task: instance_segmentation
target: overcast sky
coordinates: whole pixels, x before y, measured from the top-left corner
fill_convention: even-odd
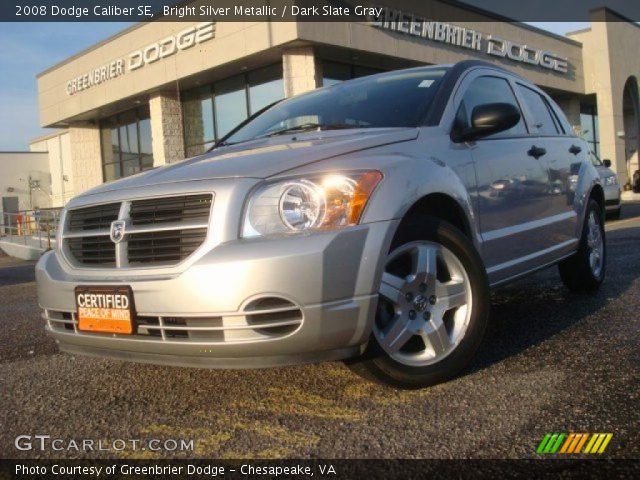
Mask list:
[[[36,74],[80,51],[131,25],[126,23],[0,23],[0,73],[0,151],[17,151],[28,150],[28,141],[35,137],[51,132],[51,129],[43,129],[39,127],[37,100]],[[588,26],[588,23],[548,23],[531,23],[541,28],[560,34]]]

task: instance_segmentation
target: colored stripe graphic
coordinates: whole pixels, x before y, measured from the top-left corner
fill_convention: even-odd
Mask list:
[[[568,436],[559,453],[568,454],[572,453],[576,453],[577,448],[582,446],[586,440],[589,434],[577,433],[573,433]]]
[[[596,433],[592,434],[586,433],[573,433],[569,434],[561,433],[547,433],[544,437],[536,449],[536,453],[541,454],[553,454],[557,453],[564,454],[577,454],[581,453],[592,454],[602,454],[607,447],[613,436],[613,433]]]
[[[574,443],[575,439],[578,434],[573,434],[573,433],[568,436],[561,449],[559,453],[568,453],[568,449],[569,449],[572,443]]]
[[[579,435],[581,435],[581,437],[579,441],[574,448],[570,453],[580,453],[581,449],[582,449],[590,434],[584,433]]]
[[[544,453],[544,451],[545,447],[549,440],[551,436],[551,434],[546,434],[543,439],[540,443],[536,451],[536,453],[540,454]]]
[[[600,454],[602,454],[605,450],[611,440],[613,436],[613,434],[612,433],[608,433],[605,438],[600,447],[600,448],[597,453]]]
[[[567,434],[561,433],[554,433],[552,434],[547,434],[543,439],[539,445],[537,449],[537,453],[551,454],[555,453],[560,447],[563,441]]]
[[[592,435],[585,448],[583,453],[591,453],[591,450],[594,445],[596,442],[599,436],[598,434],[592,434]]]
[[[593,434],[593,435],[586,447],[584,453],[597,454],[603,453],[606,448],[612,437],[612,434],[608,433],[600,433],[598,434]]]
[[[548,447],[549,448],[549,452],[547,453],[556,453],[560,447],[563,441],[566,436],[566,434],[562,433],[558,434],[557,433],[557,438],[555,442],[552,446]]]

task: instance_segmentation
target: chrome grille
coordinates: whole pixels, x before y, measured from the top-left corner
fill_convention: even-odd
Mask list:
[[[118,219],[120,208],[120,203],[113,203],[109,204],[101,205],[91,207],[73,210],[69,211],[68,227],[68,231],[88,231],[105,229],[109,229],[112,222]]]
[[[133,234],[129,236],[128,245],[128,259],[130,264],[141,263],[150,263],[174,261],[180,261],[192,254],[203,242],[207,233],[207,228],[198,228],[200,229],[175,230],[139,233]]]
[[[203,221],[208,220],[211,203],[211,195],[189,195],[185,196],[157,199],[150,199],[134,201],[131,203],[130,216],[132,225],[162,224],[176,222]]]
[[[74,258],[80,263],[88,265],[115,266],[116,260],[116,251],[115,244],[111,241],[109,237],[99,236],[94,237],[85,237],[69,238],[66,242],[69,251]]]
[[[73,209],[68,212],[66,224],[63,233],[63,247],[65,252],[74,263],[81,267],[119,268],[160,265],[173,265],[185,259],[197,250],[206,239],[209,219],[213,198],[213,194],[195,194],[127,201]],[[118,243],[114,243],[110,237],[111,222],[122,219],[126,225],[124,239]]]

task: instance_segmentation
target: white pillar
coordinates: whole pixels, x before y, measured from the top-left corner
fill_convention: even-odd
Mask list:
[[[103,177],[101,155],[100,128],[97,123],[78,123],[72,124],[69,128],[70,154],[72,165],[73,191],[76,195],[103,183]]]
[[[154,166],[158,166],[166,164],[180,161],[184,159],[184,142],[181,105],[177,91],[170,92],[160,92],[152,94],[149,101],[152,138],[152,145],[154,160]]]
[[[612,168],[617,174],[619,178],[620,184],[625,184],[628,179],[625,150],[625,142],[624,138],[620,138],[618,134],[624,131],[624,124],[622,112],[622,97],[621,93],[615,92],[599,91],[597,94],[598,118],[600,141],[601,159],[610,159],[612,162]]]
[[[285,50],[282,57],[283,65],[283,75],[285,96],[288,97],[309,91],[321,86],[322,80],[321,66],[316,58],[313,47],[309,46],[303,46],[301,47],[292,47]]]

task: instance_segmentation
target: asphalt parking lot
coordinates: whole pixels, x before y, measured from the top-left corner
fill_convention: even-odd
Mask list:
[[[14,446],[15,436],[43,434],[65,439],[194,439],[195,450],[180,455],[214,458],[298,457],[341,458],[534,458],[537,445],[547,432],[611,432],[614,436],[604,456],[619,458],[640,458],[640,203],[624,207],[622,220],[607,224],[609,253],[607,279],[601,291],[593,296],[569,294],[553,268],[493,293],[491,323],[478,358],[465,374],[452,382],[419,392],[399,392],[364,382],[339,363],[254,371],[210,371],[133,364],[58,354],[55,343],[45,335],[36,300],[33,264],[0,256],[0,458],[75,457],[86,455],[72,451],[18,451]],[[91,457],[131,457],[180,456],[175,453],[125,450],[85,454]]]

